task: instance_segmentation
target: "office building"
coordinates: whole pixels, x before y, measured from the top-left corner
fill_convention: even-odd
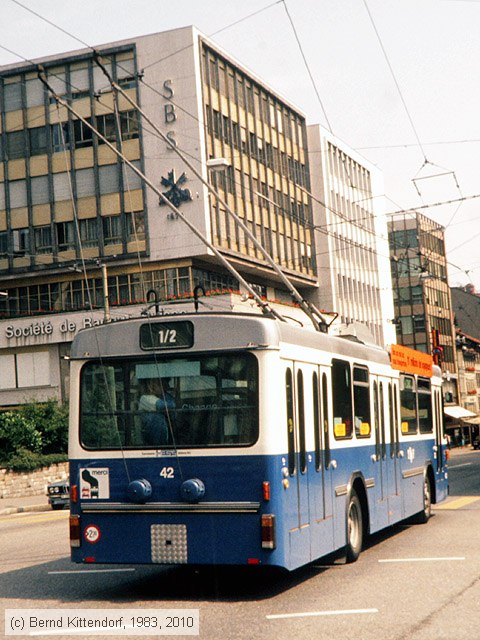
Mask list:
[[[235,223],[222,204],[184,164],[172,148],[177,146],[212,184],[303,293],[315,292],[317,285],[305,117],[299,111],[199,33],[190,27],[104,45],[96,49],[103,67],[166,135],[162,138],[124,96],[117,99],[93,51],[86,49],[39,60],[50,92],[39,79],[37,67],[29,63],[1,67],[0,228],[0,406],[67,395],[69,345],[78,329],[102,320],[107,287],[111,318],[137,314],[152,289],[159,300],[189,297],[196,285],[215,292],[239,290],[238,280],[222,266],[207,247],[111,149],[90,130],[89,122],[155,184],[263,296],[290,300],[283,287],[251,240]],[[56,101],[52,91],[66,101],[74,113]]]

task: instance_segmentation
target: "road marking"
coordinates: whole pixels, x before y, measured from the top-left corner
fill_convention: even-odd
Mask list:
[[[463,557],[426,557],[422,558],[410,558],[388,559],[381,559],[377,561],[380,563],[396,563],[419,562],[447,561],[463,561],[467,558]]]
[[[452,465],[449,464],[448,467],[449,470],[453,469],[468,466],[470,466],[474,463],[460,463],[462,464]]]
[[[134,572],[137,570],[134,568],[121,568],[119,569],[97,569],[75,570],[69,570],[49,571],[47,575],[56,575],[79,574],[104,573],[132,572]]]
[[[466,496],[455,499],[435,505],[434,506],[434,510],[441,510],[460,509],[465,506],[474,502],[480,500],[480,496]]]
[[[377,613],[380,611],[377,609],[354,609],[350,610],[342,610],[320,611],[298,613],[282,614],[273,614],[265,616],[268,619],[282,619],[293,618],[308,617],[323,616],[346,615],[351,615],[373,613]]]

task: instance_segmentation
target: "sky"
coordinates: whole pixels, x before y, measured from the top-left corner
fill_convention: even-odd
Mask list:
[[[308,124],[321,124],[383,171],[386,212],[395,212],[413,208],[445,227],[450,286],[460,286],[472,282],[480,292],[480,34],[480,0],[241,0],[67,0],[0,0],[0,65],[19,62],[21,58],[33,59],[81,48],[79,40],[91,46],[189,25],[194,25],[306,115]],[[49,24],[31,11],[54,24]]]

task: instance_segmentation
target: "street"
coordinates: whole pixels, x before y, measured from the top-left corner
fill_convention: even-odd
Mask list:
[[[480,595],[480,551],[478,540],[480,525],[480,452],[457,451],[452,455],[450,472],[451,494],[446,502],[435,507],[433,516],[427,525],[399,525],[373,537],[356,564],[345,565],[340,557],[323,560],[291,574],[253,569],[164,569],[140,566],[72,565],[69,560],[68,511],[9,515],[0,518],[0,546],[2,553],[0,592],[3,619],[4,610],[13,608],[192,609],[200,609],[200,637],[211,639],[256,638],[281,640],[294,637],[305,639],[372,640],[381,637],[386,640],[471,640],[478,636],[477,608]]]

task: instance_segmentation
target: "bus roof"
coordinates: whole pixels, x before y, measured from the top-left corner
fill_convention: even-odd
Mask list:
[[[303,347],[320,349],[328,352],[389,365],[390,359],[386,350],[343,337],[332,336],[257,314],[250,314],[219,312],[202,312],[185,314],[154,316],[122,320],[85,329],[79,332],[73,340],[70,359],[97,359],[101,357],[113,357],[147,355],[149,351],[169,351],[173,353],[186,350],[194,352],[257,349],[261,348],[278,349],[282,343],[293,344]],[[169,344],[141,345],[140,336],[141,327],[148,327],[156,331],[186,328],[189,323],[194,326],[191,344],[182,343],[178,348]]]

